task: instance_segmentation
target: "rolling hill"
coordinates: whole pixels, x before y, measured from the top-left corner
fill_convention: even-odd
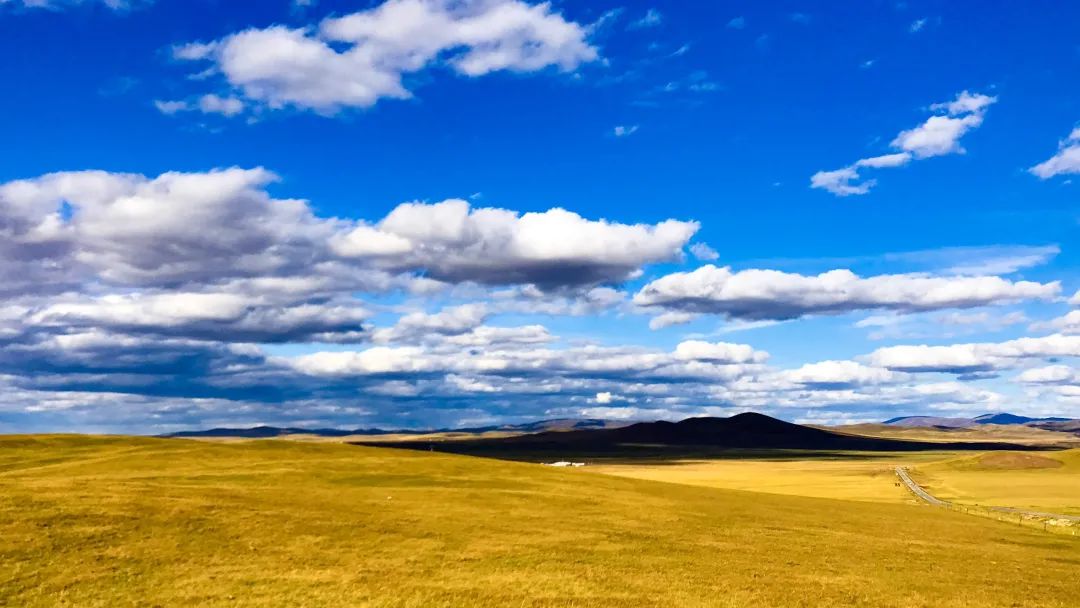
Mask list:
[[[882,424],[897,426],[904,426],[927,427],[931,426],[955,428],[961,428],[987,424],[1004,425],[1024,425],[1033,424],[1079,422],[1068,418],[1058,417],[1035,418],[1006,413],[983,414],[972,418],[955,417],[907,416],[896,417],[885,421]]]
[[[249,439],[280,438],[300,435],[322,437],[333,437],[393,435],[425,435],[443,433],[466,434],[481,434],[493,432],[518,433],[617,427],[625,423],[600,419],[551,419],[526,423],[459,428],[444,428],[420,430],[414,429],[396,429],[366,428],[348,429],[259,426],[248,428],[216,428],[203,430],[183,431],[166,434],[161,436],[175,438],[245,438]]]
[[[437,449],[444,452],[498,456],[506,455],[555,453],[564,454],[603,454],[678,449],[730,449],[907,451],[954,449],[1030,449],[1023,446],[991,442],[926,443],[915,441],[869,437],[794,424],[756,413],[743,413],[729,418],[709,417],[691,418],[678,422],[644,422],[618,428],[539,433],[506,437],[471,439],[437,442],[383,442],[378,445],[416,449]]]

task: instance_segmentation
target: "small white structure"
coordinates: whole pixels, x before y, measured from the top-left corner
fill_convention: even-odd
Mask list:
[[[543,463],[547,466],[558,467],[581,467],[586,465],[582,462],[558,461],[551,463]]]

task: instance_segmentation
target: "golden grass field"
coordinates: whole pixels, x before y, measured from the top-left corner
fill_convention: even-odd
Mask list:
[[[736,459],[692,459],[656,462],[629,462],[601,463],[588,467],[588,471],[632,478],[735,490],[744,490],[787,495],[899,504],[916,502],[909,490],[898,485],[895,470],[897,466],[914,466],[954,457],[954,452],[890,453],[867,453],[851,452],[833,456],[822,456],[809,452],[802,454],[794,452],[779,456],[771,454],[756,457],[751,453],[743,453]]]
[[[968,505],[1001,506],[1074,515],[1080,515],[1080,448],[1065,451],[1030,453],[1007,452],[957,456],[943,461],[917,466],[911,472],[914,479],[928,491],[941,499]]]
[[[774,495],[614,477],[587,471],[392,449],[282,441],[219,443],[161,439],[44,436],[0,438],[0,605],[24,607],[219,606],[834,606],[1075,607],[1080,540],[928,507]]]
[[[933,427],[909,427],[880,424],[857,424],[831,427],[818,427],[839,432],[892,439],[935,442],[999,442],[1029,445],[1072,447],[1080,447],[1080,438],[1072,434],[1019,425],[980,425],[968,428],[941,429]]]

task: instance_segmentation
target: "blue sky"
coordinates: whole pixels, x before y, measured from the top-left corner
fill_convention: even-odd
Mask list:
[[[1080,416],[1078,235],[1080,218],[1072,176],[1080,171],[1080,41],[1073,30],[1080,8],[1063,2],[1036,12],[1008,2],[868,2],[845,6],[803,2],[609,3],[490,1],[280,2],[0,0],[0,121],[0,209],[5,303],[0,319],[0,431],[56,430],[157,432],[194,426],[256,424],[438,426],[570,416],[666,418],[756,410],[793,420],[843,422],[914,413],[978,414],[995,410]]]

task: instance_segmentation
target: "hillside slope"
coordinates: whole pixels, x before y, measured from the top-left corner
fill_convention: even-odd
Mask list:
[[[881,451],[1029,449],[1024,446],[990,442],[944,442],[930,443],[847,434],[821,428],[798,425],[755,413],[745,413],[726,418],[708,417],[690,418],[677,422],[660,421],[634,424],[619,428],[540,433],[517,436],[458,440],[425,444],[413,442],[383,442],[378,445],[415,449],[437,449],[444,452],[519,458],[546,454],[568,456],[631,454],[647,452],[698,449],[836,450]]]
[[[725,606],[1062,607],[1075,605],[1075,573],[1080,561],[1080,541],[936,509],[766,495],[617,478],[576,470],[399,450],[275,441],[228,444],[158,439],[59,437],[0,437],[0,605],[29,607],[78,606],[503,606],[548,607]]]

